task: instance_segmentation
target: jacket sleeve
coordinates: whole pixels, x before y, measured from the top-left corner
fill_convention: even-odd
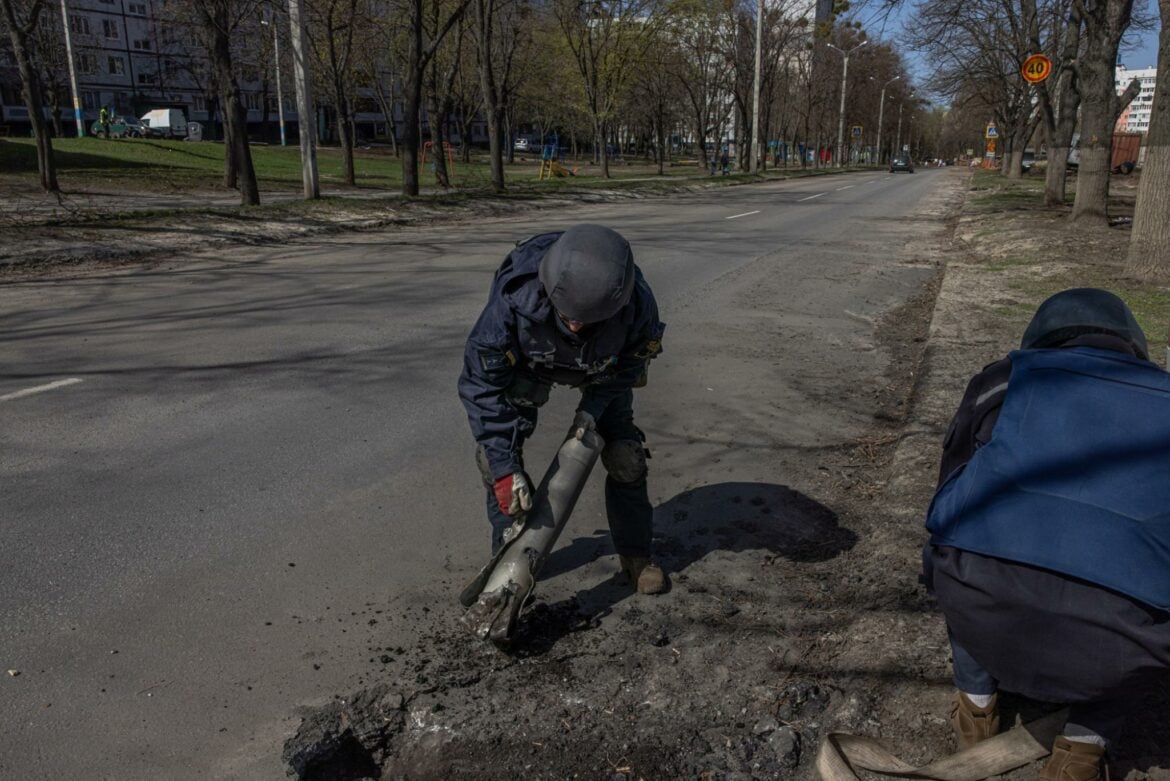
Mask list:
[[[661,352],[661,342],[665,326],[659,319],[658,309],[652,291],[639,273],[636,284],[637,307],[635,317],[613,373],[601,380],[585,388],[578,409],[587,412],[596,419],[600,418],[613,399],[639,384],[647,369],[649,362]]]
[[[494,284],[491,296],[467,340],[462,371],[458,383],[459,396],[466,410],[474,439],[484,448],[493,479],[497,479],[522,469],[520,454],[521,436],[519,432],[522,422],[520,412],[506,399],[506,391],[513,379],[518,355],[514,314]]]
[[[1003,404],[1011,372],[1011,358],[1004,358],[987,366],[970,381],[944,439],[938,484],[940,488],[950,475],[969,461],[977,449],[989,442]]]

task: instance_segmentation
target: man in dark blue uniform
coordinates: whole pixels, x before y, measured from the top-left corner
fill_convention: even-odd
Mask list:
[[[971,381],[945,439],[937,492],[926,523],[933,536],[923,552],[926,577],[945,615],[951,642],[956,691],[950,717],[961,748],[968,748],[998,732],[997,692],[1000,688],[1042,701],[1071,703],[1068,721],[1040,775],[1048,781],[1096,781],[1102,777],[1105,751],[1120,736],[1127,716],[1153,681],[1170,669],[1170,409],[1170,375],[1148,360],[1147,342],[1129,309],[1117,296],[1102,290],[1082,288],[1057,293],[1041,305],[1024,334],[1021,349],[987,367]]]
[[[645,383],[648,362],[660,352],[663,329],[653,294],[634,261],[628,242],[613,230],[586,223],[561,232],[541,234],[519,243],[495,273],[487,304],[468,338],[459,389],[477,445],[477,462],[485,484],[493,550],[498,549],[513,519],[531,508],[534,489],[523,463],[522,444],[535,429],[538,408],[546,402],[553,384],[568,385],[582,390],[575,426],[594,425],[606,444],[600,457],[607,472],[605,498],[611,535],[623,569],[640,593],[661,593],[666,587],[664,572],[651,560],[652,510],[648,495],[645,438],[633,421],[633,389]]]

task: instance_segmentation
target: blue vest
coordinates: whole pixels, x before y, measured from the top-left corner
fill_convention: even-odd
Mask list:
[[[1011,354],[1011,374],[1003,406],[989,443],[977,450],[968,463],[947,478],[933,499],[927,521],[932,543],[1041,567],[1121,592],[1162,610],[1170,609],[1170,376],[1155,365],[1114,351],[1080,348],[1021,350]]]

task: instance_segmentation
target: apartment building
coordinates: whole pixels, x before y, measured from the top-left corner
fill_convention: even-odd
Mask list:
[[[1122,93],[1134,78],[1140,79],[1140,92],[1119,117],[1116,127],[1116,131],[1145,133],[1149,130],[1156,79],[1156,68],[1150,68],[1130,70],[1123,65],[1118,65],[1116,69],[1115,81],[1118,94]]]
[[[60,105],[66,133],[73,132],[72,92],[65,53],[65,24],[68,29],[74,56],[79,95],[86,125],[96,119],[101,108],[108,107],[114,115],[139,116],[152,108],[179,108],[190,120],[208,123],[214,116],[215,98],[206,59],[192,29],[181,21],[182,15],[173,13],[183,0],[64,0],[68,20],[62,20],[60,3],[50,3],[41,19],[38,36],[39,60],[46,64],[42,71],[47,103]],[[273,45],[269,28],[258,21],[253,29],[242,31],[237,62],[243,96],[249,122],[277,121]],[[0,122],[17,128],[29,120],[22,100],[19,76],[9,50],[0,48]],[[286,120],[296,121],[294,96],[286,94],[283,101]]]

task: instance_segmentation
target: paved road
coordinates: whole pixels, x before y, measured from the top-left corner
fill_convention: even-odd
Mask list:
[[[429,621],[452,621],[455,592],[487,552],[488,537],[470,437],[455,391],[463,340],[485,297],[491,273],[516,238],[579,221],[608,223],[629,237],[668,323],[665,348],[636,404],[655,451],[652,497],[657,504],[717,467],[751,479],[753,449],[804,451],[848,441],[870,421],[872,395],[866,387],[826,400],[819,379],[843,365],[878,383],[889,357],[874,341],[875,322],[921,289],[936,269],[911,257],[910,244],[938,228],[918,219],[953,173],[924,171],[916,175],[856,174],[732,188],[698,195],[580,207],[515,218],[345,237],[178,259],[154,268],[0,285],[0,668],[20,671],[0,678],[0,777],[279,778],[279,744],[295,723],[294,708],[368,682],[376,656],[414,638]],[[530,465],[546,463],[574,405],[573,393],[561,390],[543,413],[546,423],[527,452]],[[557,573],[544,588],[570,593],[615,565],[607,559]],[[599,490],[587,490],[573,523],[580,534],[604,523]]]

